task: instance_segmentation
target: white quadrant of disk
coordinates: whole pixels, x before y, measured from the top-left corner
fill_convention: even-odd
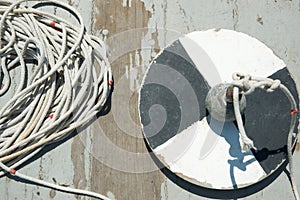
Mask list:
[[[246,34],[234,31],[223,29],[217,31],[214,29],[206,31],[201,31],[193,32],[179,39],[181,43],[201,74],[211,87],[212,87],[219,83],[220,79],[217,77],[220,77],[222,82],[226,82],[228,83],[232,82],[232,74],[236,72],[241,72],[245,74],[250,74],[254,76],[268,77],[277,71],[285,67],[285,63],[274,54],[273,51],[264,44],[256,39]],[[207,67],[198,52],[204,52],[209,56],[214,65],[214,66]]]
[[[251,152],[251,151],[243,153],[241,152],[238,131],[233,123],[222,123],[211,120],[209,125],[206,118],[203,119],[195,123],[163,144],[154,149],[154,152],[158,155],[163,158],[164,162],[168,163],[170,170],[175,173],[183,175],[200,183],[204,183],[211,188],[222,189],[227,189],[232,188],[236,185],[246,185],[254,183],[260,180],[266,174]],[[177,155],[178,150],[183,148],[181,144],[187,139],[191,139],[192,137],[193,141],[188,148],[185,148],[185,152]],[[208,146],[206,142],[208,138],[212,138],[216,141],[212,141]],[[201,151],[207,152],[201,156]],[[214,131],[209,127],[214,126]]]

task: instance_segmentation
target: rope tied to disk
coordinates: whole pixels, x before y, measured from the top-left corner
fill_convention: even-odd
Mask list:
[[[242,144],[241,145],[243,150],[247,151],[251,149],[256,149],[252,140],[247,136],[243,123],[240,111],[239,104],[239,94],[249,95],[254,92],[256,88],[262,89],[267,92],[273,92],[278,89],[279,89],[283,92],[290,102],[291,109],[290,110],[291,117],[290,128],[288,134],[287,149],[289,165],[289,171],[291,179],[291,184],[294,195],[296,200],[300,200],[296,185],[293,164],[292,152],[293,144],[292,146],[295,124],[296,126],[297,117],[296,113],[298,112],[296,102],[293,96],[287,87],[282,84],[279,80],[275,80],[268,78],[257,77],[246,74],[238,73],[234,73],[232,76],[233,82],[232,80],[233,88],[233,98],[234,112],[239,131],[241,136],[241,140]],[[296,137],[294,142],[296,142]]]
[[[265,90],[265,91],[270,93],[279,88],[281,83],[281,81],[277,79],[275,80],[269,78],[255,77],[246,74],[238,73],[234,73],[232,76],[233,81],[232,82],[233,85],[237,87],[239,87],[241,93],[247,95],[248,95],[254,92],[256,88],[259,88]]]
[[[104,42],[98,38],[87,33],[81,16],[75,9],[67,4],[53,0],[40,1],[32,6],[23,6],[22,3],[35,0],[23,0],[13,3],[0,1],[0,81],[0,97],[11,94],[7,103],[0,108],[0,169],[0,176],[7,173],[40,185],[66,192],[94,197],[100,199],[108,200],[108,198],[98,193],[61,186],[30,177],[18,172],[17,168],[35,155],[45,146],[63,139],[70,135],[75,130],[79,130],[96,118],[97,113],[102,110],[109,96],[113,83],[112,75]],[[40,9],[51,6],[58,7],[67,14],[73,16],[75,22],[70,22],[63,18]],[[13,89],[12,76],[15,72],[14,78],[17,82]]]

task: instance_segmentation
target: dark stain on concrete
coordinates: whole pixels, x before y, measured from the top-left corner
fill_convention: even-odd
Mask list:
[[[257,18],[257,22],[261,24],[262,25],[263,25],[263,21],[262,17],[258,16]]]

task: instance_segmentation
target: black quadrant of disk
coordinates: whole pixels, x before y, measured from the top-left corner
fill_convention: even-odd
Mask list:
[[[257,151],[244,152],[240,149],[239,134],[235,123],[222,123],[212,120],[205,108],[205,99],[208,92],[213,85],[224,82],[231,82],[226,74],[237,72],[247,73],[251,72],[258,76],[262,75],[274,79],[278,79],[290,90],[298,104],[298,95],[296,86],[290,74],[282,61],[274,55],[272,51],[256,39],[241,33],[223,29],[221,30],[209,30],[205,32],[196,32],[174,42],[160,53],[151,64],[147,73],[140,91],[139,106],[139,112],[145,140],[153,153],[170,171],[184,180],[203,187],[222,190],[242,188],[255,184],[267,177],[279,168],[286,159],[287,149],[287,136],[289,129],[291,116],[289,99],[279,90],[269,93],[258,89],[246,97],[247,105],[244,115],[244,123],[247,134],[254,142]],[[226,68],[226,64],[231,64],[231,59],[237,59],[239,64],[247,63],[249,58],[242,58],[240,54],[230,58],[224,57],[223,52],[229,51],[226,46],[237,41],[237,48],[242,45],[247,46],[254,51],[261,51],[263,55],[252,65],[271,62],[270,67],[253,69],[251,63],[243,67],[234,67],[236,61],[232,61],[233,67]],[[224,61],[224,68],[219,64],[220,60]],[[214,52],[214,47],[216,50],[215,55],[210,52]]]

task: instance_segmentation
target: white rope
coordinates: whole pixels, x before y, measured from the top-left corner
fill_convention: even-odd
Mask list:
[[[239,101],[239,89],[238,87],[234,87],[233,90],[233,99],[234,111],[236,120],[241,137],[242,145],[242,149],[245,151],[252,149],[250,148],[255,149],[253,141],[249,138],[247,137],[243,124],[242,117],[240,112]]]
[[[111,69],[107,57],[107,53],[103,41],[93,36],[87,34],[80,14],[72,7],[64,3],[54,0],[41,1],[30,7],[25,7],[22,3],[36,0],[23,0],[13,3],[0,1],[0,39],[0,79],[2,83],[0,90],[0,97],[12,91],[11,86],[11,74],[14,69],[19,69],[20,81],[12,97],[0,110],[0,169],[0,176],[9,172],[14,176],[51,188],[70,193],[78,194],[108,200],[105,196],[92,192],[65,187],[50,183],[18,173],[15,169],[34,156],[46,145],[63,139],[76,129],[82,127],[92,120],[105,104],[111,90],[112,82]],[[73,24],[60,17],[47,12],[40,8],[47,5],[44,3],[52,3],[47,6],[58,6],[68,14],[73,16],[77,24]]]
[[[263,89],[268,92],[272,92],[279,88],[286,95],[290,102],[291,110],[291,119],[290,128],[288,134],[287,149],[289,165],[289,171],[291,179],[291,184],[294,195],[296,200],[300,200],[297,188],[296,183],[294,172],[294,167],[292,153],[293,144],[293,139],[294,129],[296,124],[297,118],[295,114],[297,111],[297,106],[296,102],[288,88],[283,85],[279,80],[273,80],[269,78],[265,78],[255,77],[238,73],[234,73],[233,76],[233,82],[234,88],[233,92],[234,106],[234,110],[236,119],[238,126],[239,131],[241,135],[242,145],[243,149],[247,151],[251,149],[251,148],[255,149],[253,142],[250,138],[247,137],[243,124],[239,107],[239,94],[241,93],[247,95],[253,93],[256,88]],[[295,145],[296,138],[294,143]]]

